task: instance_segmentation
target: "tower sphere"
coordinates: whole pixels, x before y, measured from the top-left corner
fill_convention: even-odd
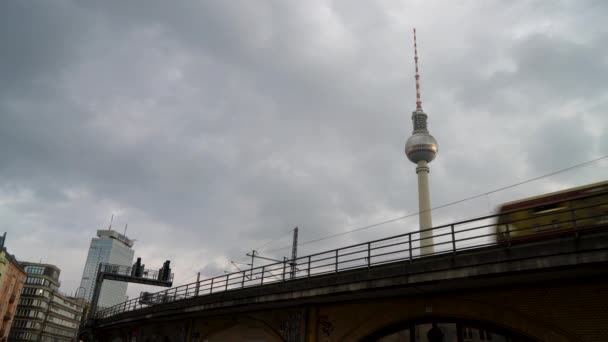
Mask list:
[[[420,161],[425,161],[429,163],[434,160],[438,151],[438,147],[437,142],[434,137],[427,132],[416,132],[411,136],[409,137],[406,143],[405,149],[405,153],[410,161],[417,164]]]

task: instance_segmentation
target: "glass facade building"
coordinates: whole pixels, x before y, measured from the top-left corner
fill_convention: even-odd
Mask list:
[[[131,266],[133,262],[134,250],[132,249],[133,241],[113,230],[97,230],[97,238],[92,238],[79,289],[85,293],[79,293],[89,302],[92,300],[99,263],[106,263],[127,266]],[[126,301],[127,282],[105,281],[103,283],[97,308],[99,309],[112,306],[122,302]]]

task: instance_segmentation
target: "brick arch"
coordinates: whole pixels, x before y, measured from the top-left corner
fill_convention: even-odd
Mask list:
[[[284,341],[284,339],[278,331],[277,331],[269,324],[266,321],[249,316],[239,316],[234,318],[231,322],[215,328],[206,331],[201,334],[203,339],[207,339],[211,342],[220,341],[235,341],[241,339],[249,339],[262,338],[268,341]]]
[[[361,340],[383,329],[410,321],[421,320],[432,318],[441,318],[447,321],[451,319],[472,322],[478,322],[484,326],[493,326],[504,331],[510,331],[516,334],[526,336],[534,340],[559,342],[574,341],[582,341],[578,337],[568,334],[560,328],[533,316],[504,307],[468,300],[443,299],[439,300],[412,299],[405,305],[388,303],[380,309],[368,312],[366,319],[349,331],[345,332],[338,340]]]
[[[129,341],[134,336],[138,342],[182,342],[188,340],[187,331],[187,321],[179,320],[174,321],[164,322],[162,323],[164,324],[152,323],[130,326],[110,331],[114,335],[119,337],[123,336],[125,337],[124,341]]]
[[[379,338],[412,328],[414,326],[422,324],[441,323],[453,324],[472,328],[476,328],[481,330],[506,336],[516,341],[525,342],[536,342],[537,340],[531,337],[522,335],[516,332],[507,329],[492,322],[486,321],[480,321],[457,318],[446,316],[426,316],[406,321],[401,321],[396,324],[386,326],[361,339],[362,342],[371,342],[375,341]]]
[[[125,342],[129,341],[128,337],[129,337],[127,333],[123,331],[121,331],[120,334],[118,334],[114,336],[110,339],[110,342]]]

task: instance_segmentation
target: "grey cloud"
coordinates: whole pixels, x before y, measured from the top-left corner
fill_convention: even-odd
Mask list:
[[[480,78],[477,74],[463,75],[467,80],[459,91],[461,98],[466,106],[480,106],[501,112],[507,112],[511,115],[517,115],[518,110],[522,115],[529,115],[539,110],[546,109],[548,100],[557,97],[565,101],[579,101],[589,96],[605,95],[605,89],[600,85],[604,83],[604,77],[608,72],[608,63],[602,60],[602,56],[606,55],[606,48],[608,41],[608,35],[602,33],[585,43],[572,41],[564,38],[535,34],[513,44],[510,55],[504,56],[513,62],[514,71],[499,71],[486,78]],[[477,96],[481,93],[486,93],[492,101],[479,101],[487,98]],[[561,103],[551,104],[553,107]]]
[[[0,203],[14,238],[11,252],[30,260],[42,257],[60,265],[65,286],[76,286],[84,262],[67,255],[83,256],[95,229],[105,225],[111,211],[121,212],[119,227],[128,221],[130,234],[138,238],[136,254],[152,265],[170,257],[180,283],[200,269],[208,277],[223,270],[225,260],[240,258],[246,251],[279,237],[263,250],[277,258],[289,252],[272,250],[289,244],[289,230],[300,225],[300,240],[306,241],[413,212],[417,210],[414,166],[406,160],[402,149],[411,129],[410,116],[414,103],[410,29],[418,17],[431,9],[402,8],[399,2],[353,5],[348,2],[313,3],[184,1],[167,6],[165,2],[62,2],[29,7],[9,1],[0,32],[0,72],[14,81],[0,87]],[[459,15],[472,19],[452,29],[471,38],[464,47],[443,37],[452,19],[439,17],[432,22],[449,24],[420,28],[423,45],[423,100],[430,117],[430,129],[440,143],[440,155],[431,165],[433,203],[443,204],[592,156],[578,137],[588,131],[559,107],[583,99],[598,101],[606,94],[597,85],[607,65],[587,55],[603,53],[605,36],[591,29],[589,41],[572,43],[558,32],[552,37],[531,32],[517,39],[503,29],[479,31],[476,26],[512,20],[492,3],[483,8],[459,9]],[[416,218],[303,247],[303,253],[403,231],[416,226]],[[501,201],[541,190],[540,185],[437,213],[436,222],[484,213]],[[523,2],[512,11],[528,13],[513,26],[529,24],[543,12],[557,20],[567,7],[531,9]],[[517,67],[513,73],[497,72],[484,78],[476,73],[475,58],[488,65],[499,64],[506,55]],[[600,107],[587,114],[605,126]],[[578,72],[561,70],[572,61],[581,63]],[[531,101],[538,103],[530,126],[527,122]],[[57,251],[44,250],[44,241],[56,240]],[[600,137],[591,138],[593,146],[600,146]],[[571,130],[559,137],[549,132]],[[452,57],[443,50],[455,46]],[[571,81],[582,83],[570,90]],[[501,95],[513,91],[515,98]]]

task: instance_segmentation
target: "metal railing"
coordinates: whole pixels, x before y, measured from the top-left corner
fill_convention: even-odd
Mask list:
[[[440,226],[425,230],[434,233],[432,238],[421,238],[421,230],[366,242],[287,260],[227,274],[153,293],[144,292],[138,297],[97,312],[96,318],[106,318],[118,314],[160,304],[173,302],[228,291],[261,286],[350,270],[367,268],[395,262],[415,262],[434,255],[446,254],[484,247],[508,248],[515,243],[523,243],[530,238],[537,239],[551,235],[571,234],[576,237],[584,230],[608,226],[608,193],[584,197],[591,200],[591,204],[581,201],[566,208],[561,208],[559,212],[536,213],[531,209],[519,209],[457,222]],[[421,255],[421,251],[427,251],[430,245],[434,252]],[[528,217],[512,219],[525,211]],[[290,268],[295,266],[295,272]]]

